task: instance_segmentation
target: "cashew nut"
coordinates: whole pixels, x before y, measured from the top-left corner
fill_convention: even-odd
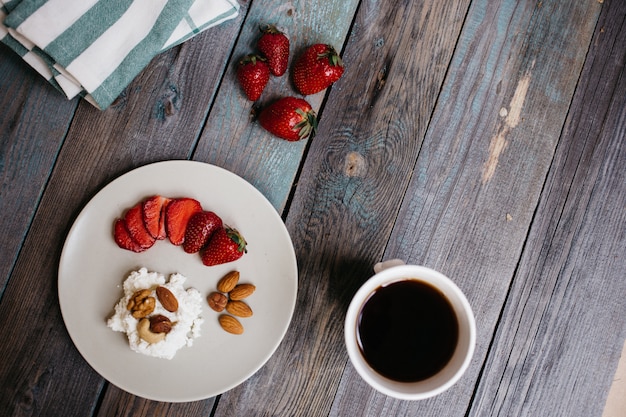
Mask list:
[[[153,333],[150,329],[150,321],[146,318],[142,318],[137,325],[137,331],[140,338],[151,344],[160,342],[165,339],[166,333]]]

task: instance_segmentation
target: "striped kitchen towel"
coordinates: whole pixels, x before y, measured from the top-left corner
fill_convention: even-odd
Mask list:
[[[0,40],[20,55],[23,59],[70,99],[79,95],[100,109],[106,109],[154,56],[192,37],[206,29],[238,16],[239,7],[237,0],[0,0]]]

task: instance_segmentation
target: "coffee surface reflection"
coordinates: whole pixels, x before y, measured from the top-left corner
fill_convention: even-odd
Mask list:
[[[377,372],[386,377],[399,382],[415,382],[429,378],[444,368],[453,355],[459,338],[459,326],[457,317],[451,304],[443,293],[428,283],[415,279],[406,279],[381,286],[372,292],[359,314],[357,329],[357,341],[363,356],[368,364]]]

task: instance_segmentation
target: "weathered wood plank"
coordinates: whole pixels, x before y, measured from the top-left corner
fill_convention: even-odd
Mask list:
[[[148,401],[128,393],[108,383],[102,403],[98,408],[97,415],[108,416],[182,416],[190,417],[195,416],[210,416],[214,403],[215,399],[211,399],[202,401],[196,401],[183,404],[152,401]]]
[[[385,258],[398,258],[432,267],[451,277],[466,293],[477,315],[477,346],[471,366],[459,383],[442,395],[425,401],[415,402],[393,401],[365,388],[351,365],[347,367],[331,415],[343,415],[349,410],[359,409],[365,415],[379,415],[389,409],[400,415],[440,416],[445,415],[464,415],[470,405],[475,385],[521,252],[576,84],[586,51],[579,46],[589,44],[600,8],[599,4],[590,2],[575,4],[556,1],[530,2],[505,1],[501,2],[472,1],[438,104],[431,121],[404,201],[385,252]]]
[[[15,53],[2,44],[0,50],[0,139],[0,214],[0,228],[4,235],[0,257],[0,298],[12,269],[59,150],[61,146],[76,107],[76,101],[69,102],[59,95],[50,94],[51,87]]]
[[[597,48],[589,54],[579,93],[561,133],[586,51],[602,2],[526,1],[380,2],[364,0],[333,6],[325,2],[273,2],[257,0],[248,15],[244,5],[240,19],[197,38],[155,60],[108,111],[101,113],[82,103],[71,120],[52,129],[63,143],[46,143],[47,126],[29,122],[31,114],[0,95],[0,102],[12,109],[0,123],[0,138],[19,116],[34,139],[26,145],[13,132],[8,145],[12,173],[35,180],[35,188],[24,187],[31,211],[18,229],[22,231],[5,275],[9,278],[0,306],[3,342],[0,346],[0,411],[10,415],[210,415],[394,415],[543,414],[545,403],[551,414],[596,414],[615,355],[611,341],[624,337],[623,305],[613,301],[626,290],[613,272],[623,270],[625,192],[623,137],[625,133],[624,19],[597,26]],[[214,399],[184,404],[169,404],[140,399],[104,382],[80,357],[63,329],[56,293],[56,273],[62,242],[76,215],[91,196],[117,175],[154,160],[191,157],[224,166],[251,181],[284,213],[296,247],[301,276],[296,316],[285,340],[270,362],[247,382],[223,395],[214,411]],[[468,374],[454,390],[432,401],[416,403],[393,401],[370,390],[347,363],[342,334],[345,309],[352,294],[382,256],[428,264],[453,276],[468,294],[479,318],[479,349]],[[257,25],[270,19],[289,31],[295,55],[305,44],[324,40],[341,48],[356,9],[357,13],[343,56],[349,69],[324,102],[325,93],[309,98],[322,114],[320,134],[313,140],[290,144],[270,137],[246,118],[249,106],[234,81],[235,61],[253,48]],[[50,119],[61,120],[64,113],[36,90],[31,93],[16,83],[27,108],[50,110]],[[292,90],[287,76],[272,81],[261,104]],[[602,26],[615,42],[608,63],[591,65],[610,45],[601,37]],[[590,324],[599,317],[614,320],[618,331],[606,335]],[[26,177],[19,150],[25,148],[29,169],[38,168],[36,177]],[[46,160],[40,165],[35,143],[44,145]],[[487,351],[498,323],[497,347]],[[294,180],[299,181],[292,204],[288,196]],[[58,98],[73,114],[77,103]],[[44,192],[44,185],[58,152],[58,159]],[[573,317],[556,314],[564,305]],[[587,366],[579,370],[571,352]],[[595,335],[603,346],[591,342],[585,334]],[[544,312],[542,322],[528,306]],[[519,403],[518,391],[528,398],[528,404]],[[497,320],[505,300],[509,301],[502,318]],[[611,104],[597,97],[613,94]],[[3,72],[7,62],[0,62],[0,89]],[[479,375],[486,381],[475,391]],[[598,277],[608,287],[598,290]],[[2,207],[6,183],[0,189]],[[534,344],[525,344],[530,333]]]
[[[37,415],[44,410],[46,415],[89,415],[98,402],[104,382],[79,355],[65,330],[58,305],[56,286],[58,262],[63,241],[76,216],[91,197],[112,179],[133,168],[158,160],[189,158],[204,122],[242,21],[241,17],[208,31],[172,50],[155,58],[110,109],[100,112],[84,102],[80,104],[38,208],[0,305],[0,325],[3,329],[3,342],[0,346],[0,387],[0,409],[8,414]],[[101,410],[118,409],[134,414],[138,409],[150,414],[159,410],[170,415],[189,415],[199,409],[197,404],[178,404],[164,407],[109,389],[101,404]],[[199,408],[211,407],[211,399]]]
[[[286,222],[296,249],[300,271],[298,300],[292,324],[285,339],[272,359],[249,381],[222,396],[217,408],[219,416],[263,415],[328,416],[347,358],[343,344],[343,319],[349,300],[359,283],[369,276],[372,263],[381,256],[410,176],[399,174],[412,171],[433,108],[468,7],[468,2],[416,2],[386,3],[362,1],[344,55],[347,70],[343,77],[333,88],[325,105],[319,134],[312,141]],[[362,415],[360,404],[344,415]]]
[[[626,334],[626,282],[623,272],[626,266],[626,171],[626,2],[605,2],[585,65],[519,267],[476,396],[471,415],[533,415],[600,416]]]
[[[215,103],[195,153],[193,159],[224,167],[246,179],[263,193],[279,212],[284,208],[306,148],[311,140],[288,142],[273,137],[257,124],[251,122],[252,103],[245,98],[236,80],[236,70],[238,61],[247,54],[254,52],[260,24],[271,23],[282,29],[290,39],[291,62],[309,45],[315,43],[330,43],[340,52],[347,35],[358,1],[329,2],[320,0],[299,0],[279,3],[268,0],[258,0],[253,3],[247,17]],[[290,73],[279,77],[272,77],[256,106],[263,106],[282,96],[297,95],[291,83]],[[315,110],[319,110],[325,92],[306,97]]]

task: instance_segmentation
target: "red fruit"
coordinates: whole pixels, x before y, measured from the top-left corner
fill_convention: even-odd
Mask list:
[[[247,252],[246,246],[247,244],[245,240],[237,230],[226,226],[217,230],[210,239],[202,254],[201,258],[204,265],[211,266],[231,262],[241,258],[245,252]]]
[[[136,204],[127,211],[124,217],[124,221],[127,228],[132,239],[138,243],[141,247],[146,249],[151,247],[154,243],[155,239],[148,231],[143,220],[143,215],[142,202]]]
[[[296,141],[305,138],[314,133],[317,127],[317,122],[316,115],[309,103],[303,99],[292,97],[283,97],[263,109],[258,116],[258,120],[262,127],[274,135],[289,141]]]
[[[315,44],[306,49],[304,53],[296,61],[293,68],[293,81],[298,91],[304,95],[314,94],[325,89],[335,82],[342,76],[344,69],[343,62],[335,50],[331,45],[323,44]]]
[[[143,220],[148,231],[154,239],[161,240],[166,237],[165,220],[165,209],[170,199],[159,195],[155,195],[145,200],[142,207]]]
[[[202,211],[194,214],[190,219],[187,225],[183,245],[184,252],[193,253],[199,252],[201,248],[205,246],[212,234],[217,230],[222,227],[222,221],[220,217],[213,212],[207,211]]]
[[[116,219],[114,226],[114,239],[117,244],[120,248],[126,249],[137,253],[145,251],[147,248],[143,247],[132,238],[125,223],[124,219]]]
[[[240,84],[246,95],[249,100],[254,101],[259,99],[270,78],[270,70],[268,65],[263,58],[256,55],[248,55],[239,62],[239,66],[237,72],[237,76]]]
[[[192,216],[196,213],[202,211],[201,204],[196,200],[192,198],[178,198],[170,201],[166,208],[166,221],[165,223],[167,234],[171,243],[175,245],[182,245],[184,241],[187,224]]]
[[[280,31],[273,25],[264,25],[260,27],[262,34],[257,43],[257,48],[266,57],[271,74],[277,76],[282,76],[286,71],[288,66],[289,52],[289,40],[284,33]]]

